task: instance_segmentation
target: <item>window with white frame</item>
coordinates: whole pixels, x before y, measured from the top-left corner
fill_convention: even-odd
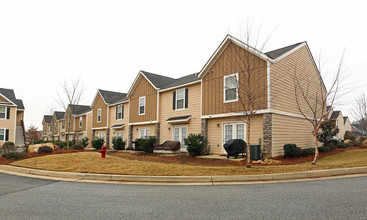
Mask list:
[[[0,119],[6,119],[6,107],[0,107]]]
[[[176,109],[184,109],[185,105],[185,89],[180,89],[176,91]]]
[[[145,95],[144,97],[140,97],[139,100],[139,115],[144,115],[145,113],[145,106],[146,104],[145,99]]]
[[[101,117],[102,109],[98,109],[97,112],[97,122],[101,122]]]
[[[65,121],[63,119],[62,124],[62,129],[65,129]]]
[[[83,121],[81,116],[79,119],[79,126],[81,129],[83,125]]]
[[[237,73],[225,76],[224,77],[224,102],[229,102],[238,101],[238,73]]]
[[[121,137],[122,139],[123,135],[123,131],[116,131],[116,137]]]
[[[140,131],[140,138],[149,137],[149,128],[141,128]]]
[[[117,108],[117,119],[122,119],[123,117],[123,105],[119,105]]]
[[[233,139],[241,139],[245,141],[246,141],[245,131],[246,133],[245,123],[225,123],[223,126],[223,143],[226,143],[228,140]]]
[[[99,138],[103,138],[104,140],[104,132],[98,132],[98,136]]]
[[[5,141],[5,129],[0,129],[0,141]]]

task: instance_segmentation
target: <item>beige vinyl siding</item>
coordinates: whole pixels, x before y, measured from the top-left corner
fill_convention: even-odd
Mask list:
[[[91,143],[93,131],[92,128],[92,112],[90,112],[86,114],[86,132],[87,130],[86,136],[88,137],[89,141],[89,143],[87,147],[90,148],[92,147]]]
[[[273,145],[273,152],[272,157],[284,155],[283,148],[284,144],[295,144],[299,147],[303,148],[314,147],[314,138],[312,134],[313,128],[312,124],[308,121],[306,119],[287,116],[275,114],[273,114]]]
[[[198,134],[196,133],[201,133],[200,103],[201,97],[200,98],[201,90],[201,83],[196,84],[184,87],[178,89],[188,89],[188,108],[181,109],[177,110],[173,110],[173,92],[177,90],[177,89],[172,90],[160,93],[160,144],[168,140],[172,140],[173,136],[173,128],[176,124],[168,124],[166,121],[168,118],[182,116],[191,115],[191,119],[188,123],[180,124],[178,125],[186,125],[188,128],[188,134],[193,133]]]
[[[155,124],[147,124],[145,125],[134,125],[133,128],[133,140],[131,141],[134,141],[139,138],[140,138],[140,129],[145,128],[143,129],[148,128],[149,128],[149,135],[151,136],[155,136]]]
[[[74,132],[74,118],[70,112],[71,111],[70,108],[68,108],[65,113],[65,133],[69,133]],[[69,120],[70,117],[70,128],[68,122]],[[73,136],[73,134],[69,134],[72,136]]]
[[[58,135],[58,128],[57,124],[58,125],[57,123],[56,114],[53,115],[51,126],[52,124],[52,135],[54,139],[55,139],[54,135]]]
[[[315,98],[311,95],[317,94],[320,98],[322,93],[322,82],[313,61],[312,56],[305,45],[299,49],[276,63],[271,65],[270,73],[271,77],[271,108],[273,109],[300,115],[300,112],[297,108],[294,83],[294,72],[301,76],[297,77],[299,80],[305,92],[308,84],[310,84],[309,94],[313,97],[312,104],[315,104]],[[306,103],[298,92],[298,96],[303,110],[307,116],[313,116]]]
[[[107,108],[108,108],[100,94],[98,92],[95,102],[95,104],[92,109],[93,109],[93,120],[92,118],[93,124],[93,128],[96,128],[107,127]],[[98,109],[100,109],[102,110],[101,115],[101,122],[98,122],[97,119],[97,113]]]
[[[75,117],[75,131],[86,131],[86,115],[82,115],[82,116]],[[80,118],[82,118],[82,126],[80,129],[79,122]]]
[[[132,92],[132,94],[130,98],[130,105],[129,103],[130,111],[129,109],[130,115],[129,122],[132,123],[151,121],[156,121],[157,119],[157,92],[154,88],[143,76],[139,76],[139,78],[137,84]],[[139,98],[145,96],[145,114],[143,115],[139,115]]]
[[[251,70],[250,75],[252,76],[250,81],[251,93],[256,94],[255,104],[255,109],[267,109],[267,62],[253,55],[249,55],[247,51],[232,43],[230,43],[217,60],[214,60],[212,66],[203,71],[208,73],[202,79],[203,92],[202,105],[202,115],[209,115],[243,111],[243,105],[240,103],[246,103],[248,93],[246,91],[248,79],[245,76],[245,72],[243,72],[246,68],[243,62],[239,61],[244,59],[247,57],[251,57]],[[239,81],[239,89],[238,87],[239,100],[234,102],[224,103],[224,76],[236,73],[238,73]]]
[[[4,106],[10,108],[10,119],[0,119],[0,128],[5,129],[9,129],[9,132],[8,141],[16,143],[15,142],[15,137],[16,113],[16,107],[12,106]],[[7,141],[0,141],[0,146],[3,146],[1,145]]]
[[[24,111],[17,111],[16,122],[16,126],[21,126],[22,125],[21,121],[23,120]]]
[[[237,123],[241,122],[240,118],[234,117],[227,117],[225,118],[219,118],[209,119],[208,122],[208,140],[210,148],[210,154],[226,154],[225,150],[223,148],[223,139],[224,141],[223,132],[223,124],[226,123],[230,123],[232,122]],[[251,129],[250,144],[253,145],[259,144],[258,141],[259,138],[263,139],[263,116],[261,115],[255,115],[251,121]],[[247,130],[247,126],[245,124],[246,128]],[[218,126],[219,123],[219,128]]]
[[[116,137],[116,132],[121,131],[123,132],[123,136],[122,139],[127,142],[128,136],[128,129],[129,117],[128,119],[129,111],[129,104],[128,102],[126,103],[120,104],[108,107],[111,109],[109,110],[110,116],[110,121],[109,125],[110,129],[110,144],[111,148],[113,146],[112,141],[112,139],[115,135]],[[123,114],[123,118],[121,119],[116,119],[116,107],[120,105],[123,105],[124,107]],[[111,127],[119,124],[124,124],[125,126],[121,129],[115,129]]]

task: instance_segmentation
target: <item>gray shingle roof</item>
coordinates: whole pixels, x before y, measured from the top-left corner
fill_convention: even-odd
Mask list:
[[[65,115],[65,112],[55,111],[54,114],[56,115],[56,119],[59,120],[63,119]]]
[[[52,122],[52,117],[54,116],[50,115],[44,115],[45,122],[49,124]]]
[[[111,91],[103,90],[99,89],[99,91],[103,98],[107,103],[108,104],[113,104],[125,101],[127,101],[126,93],[115,92]]]
[[[356,128],[357,129],[361,131],[363,131],[363,126],[360,124],[351,124],[351,126]]]
[[[21,109],[23,110],[25,109],[23,103],[21,99],[16,99],[15,95],[14,90],[10,89],[0,88],[0,93],[17,105],[17,109]]]
[[[180,78],[176,79],[170,83],[167,84],[162,87],[161,89],[165,89],[174,87],[182,85],[196,81],[200,80],[198,76],[198,73],[194,73],[194,74],[187,75]]]
[[[333,111],[332,115],[331,115],[330,119],[337,119],[337,118],[339,115],[341,111]]]
[[[286,53],[291,50],[305,42],[301,42],[299,43],[298,43],[288,46],[281,48],[271,51],[265,53],[267,56],[273,59],[275,59]]]
[[[148,79],[156,88],[161,88],[166,85],[175,81],[175,79],[168,77],[152,73],[144,71],[141,71]]]
[[[72,114],[77,115],[83,114],[92,110],[90,106],[84,105],[69,105],[69,106],[71,110]]]

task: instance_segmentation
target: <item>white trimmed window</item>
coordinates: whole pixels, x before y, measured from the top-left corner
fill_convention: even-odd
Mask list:
[[[62,129],[65,129],[65,121],[63,119],[62,124]]]
[[[123,131],[116,131],[116,137],[121,137],[122,139],[123,135]]]
[[[140,97],[139,100],[139,115],[145,115],[145,109],[146,103],[145,98],[147,97],[143,96],[145,97]]]
[[[150,133],[149,135],[149,128],[141,128],[140,131],[140,138],[149,137]]]
[[[98,136],[99,138],[103,138],[104,140],[104,132],[98,132]]]
[[[7,111],[6,107],[0,107],[0,119],[6,119],[6,109]]]
[[[83,125],[83,121],[81,116],[79,119],[79,126],[81,129]]]
[[[225,76],[224,77],[224,103],[238,101],[238,73],[237,73]]]
[[[102,109],[98,109],[97,112],[97,122],[101,122],[101,117]]]
[[[117,118],[118,120],[123,118],[123,105],[119,105],[117,108]]]
[[[5,141],[5,129],[0,129],[0,141]]]
[[[176,90],[176,109],[184,109],[185,107],[185,89],[178,89],[180,90]]]

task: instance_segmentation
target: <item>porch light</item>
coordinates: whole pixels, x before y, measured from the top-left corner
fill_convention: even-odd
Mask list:
[[[220,124],[218,122],[217,127],[220,127]]]

